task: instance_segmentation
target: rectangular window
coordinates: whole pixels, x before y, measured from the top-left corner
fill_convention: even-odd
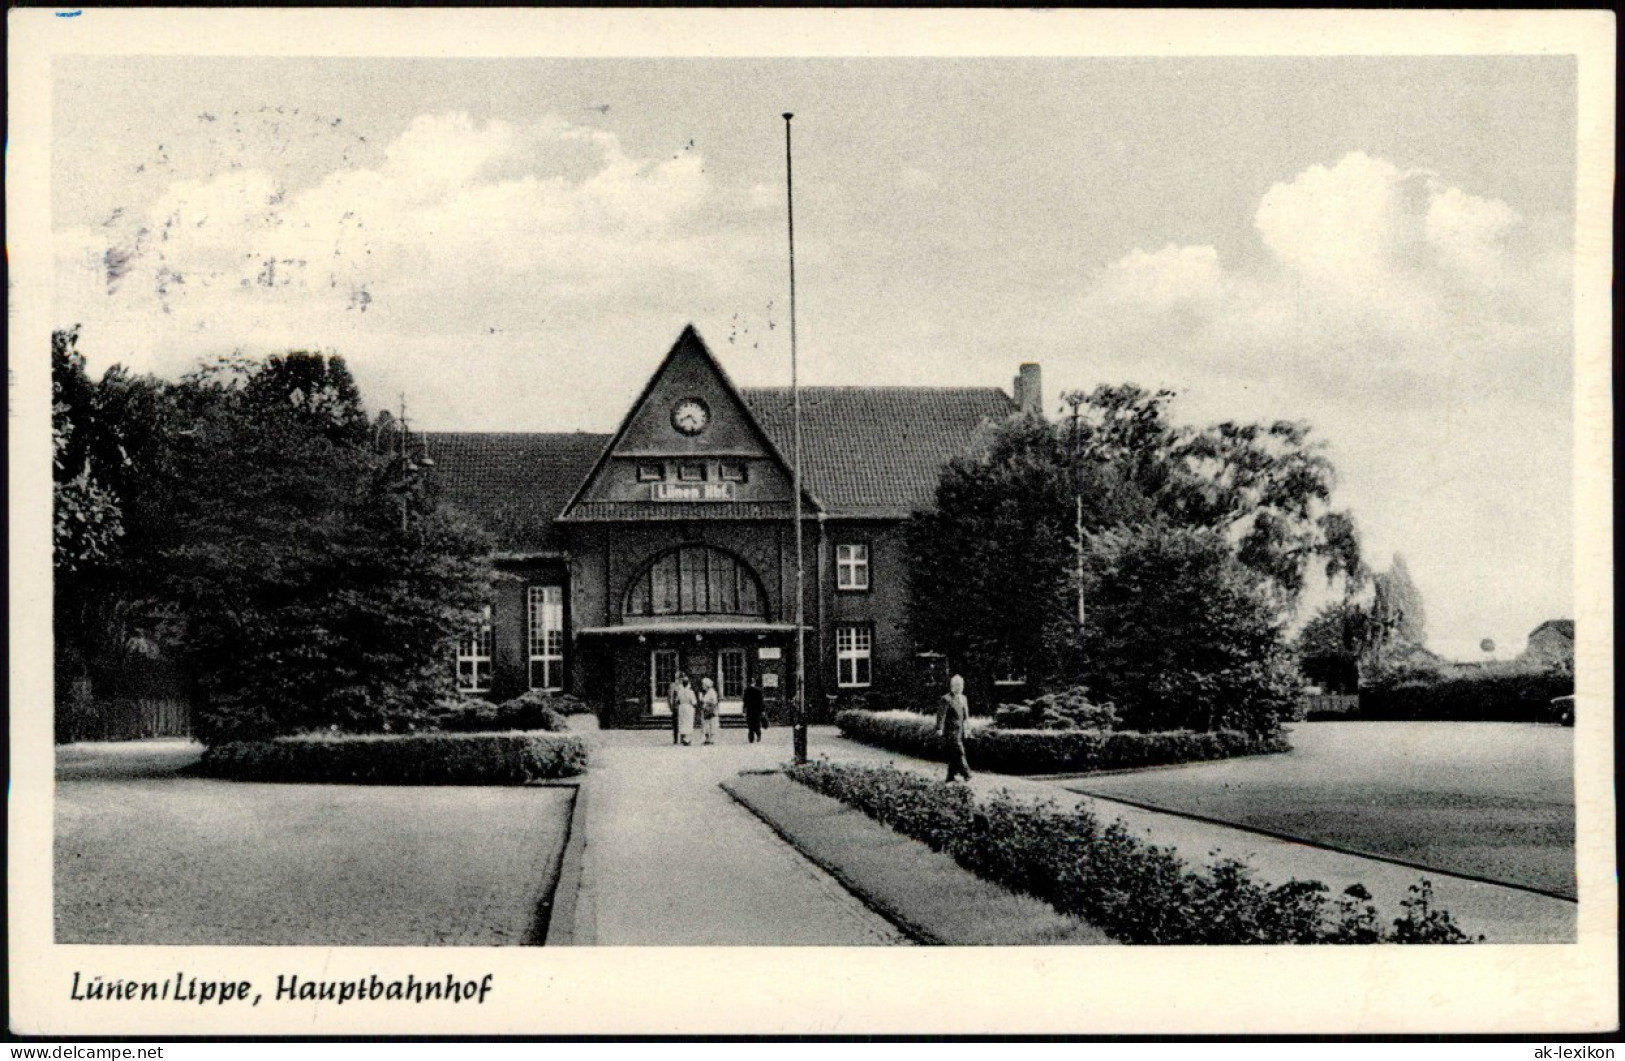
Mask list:
[[[868,544],[839,544],[837,548],[836,564],[837,572],[837,588],[843,590],[866,590],[870,588],[869,549]]]
[[[718,656],[718,688],[720,700],[741,700],[745,690],[745,651],[740,649],[721,649]]]
[[[651,713],[658,715],[670,715],[669,697],[671,686],[676,677],[678,669],[678,653],[674,650],[659,649],[651,651]]]
[[[489,690],[492,666],[492,608],[488,605],[483,608],[480,619],[469,632],[458,640],[456,654],[456,688],[463,692],[484,692]]]
[[[679,479],[686,482],[702,482],[707,480],[706,464],[697,462],[685,462],[679,465]]]
[[[838,625],[836,629],[837,685],[844,688],[871,686],[872,640],[872,629],[865,625]]]
[[[743,462],[735,461],[721,461],[718,467],[719,479],[723,481],[742,483],[746,481],[746,469]]]
[[[527,593],[529,677],[529,688],[550,691],[563,690],[564,678],[563,660],[564,638],[563,588],[557,585],[528,586]]]
[[[665,476],[664,464],[656,462],[638,463],[637,470],[638,482],[659,482],[664,480]]]

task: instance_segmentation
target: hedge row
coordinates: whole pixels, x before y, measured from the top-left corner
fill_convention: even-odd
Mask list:
[[[538,733],[425,734],[308,736],[228,743],[207,748],[198,769],[206,775],[244,781],[410,785],[510,785],[578,775],[587,770],[588,748],[580,737]]]
[[[1472,943],[1445,911],[1434,908],[1430,884],[1425,879],[1411,888],[1402,917],[1383,927],[1366,889],[1356,884],[1334,900],[1321,882],[1294,880],[1273,888],[1253,881],[1245,864],[1227,859],[1195,871],[1171,853],[1130,834],[1120,821],[1104,827],[1088,810],[1022,803],[1003,791],[988,800],[976,800],[967,786],[949,784],[888,768],[859,767],[821,762],[789,767],[789,776],[949,855],[967,869],[1010,890],[1040,898],[1064,914],[1082,918],[1122,942],[1136,944],[1361,943]]]
[[[1156,732],[1077,730],[1010,730],[972,722],[964,739],[971,768],[1009,774],[1069,773],[1131,768],[1230,758],[1234,756],[1289,751],[1284,734],[1258,736],[1234,731],[1196,732],[1188,731]],[[935,760],[943,758],[934,720],[908,711],[881,712],[843,711],[836,716],[836,724],[846,737],[902,753]]]
[[[1562,722],[1565,714],[1552,700],[1574,694],[1573,672],[1562,670],[1533,671],[1454,676],[1376,684],[1361,691],[1357,718],[1373,720],[1436,721]],[[1572,725],[1572,707],[1567,722]]]

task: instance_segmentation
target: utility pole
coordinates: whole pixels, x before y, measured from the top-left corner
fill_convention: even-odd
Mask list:
[[[793,423],[793,510],[796,563],[795,595],[796,637],[796,679],[792,718],[793,754],[795,763],[806,763],[808,758],[808,727],[806,706],[804,557],[803,553],[801,423],[801,410],[798,377],[795,278],[791,128],[792,112],[785,112],[786,182],[789,265],[789,306],[791,361],[791,384]]]
[[[1082,458],[1080,450],[1080,410],[1084,397],[1081,391],[1075,391],[1066,395],[1064,399],[1071,407],[1072,456],[1073,462],[1072,476],[1074,481],[1076,550],[1075,565],[1075,575],[1077,583],[1077,613],[1079,648],[1079,658],[1081,662],[1081,646],[1086,623],[1086,610],[1084,580],[1084,533],[1082,496]]]

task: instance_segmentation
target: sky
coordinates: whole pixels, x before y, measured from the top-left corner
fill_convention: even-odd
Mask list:
[[[329,59],[74,56],[53,65],[51,219],[56,258],[55,326],[77,325],[93,373],[116,363],[170,377],[219,354],[317,348],[344,355],[373,409],[405,402],[414,425],[427,430],[611,431],[685,324],[693,322],[738,385],[786,385],[789,375],[784,111],[793,111],[798,349],[803,383],[1009,386],[1020,362],[1039,361],[1052,413],[1062,391],[1128,381],[1178,390],[1177,416],[1190,422],[1307,420],[1340,471],[1336,504],[1354,511],[1373,568],[1402,553],[1426,604],[1430,648],[1456,658],[1515,655],[1540,621],[1573,616],[1573,293],[1577,85],[1572,57],[1016,59]]]

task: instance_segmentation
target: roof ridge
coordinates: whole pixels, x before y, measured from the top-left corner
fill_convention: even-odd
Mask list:
[[[501,431],[479,430],[454,431],[450,430],[426,430],[415,433],[425,436],[445,436],[452,435],[490,437],[522,437],[526,438],[543,437],[573,438],[578,437],[607,437],[609,432],[592,432],[580,430],[572,431]]]
[[[895,392],[972,392],[982,393],[995,392],[1008,397],[1007,393],[997,386],[904,385],[800,385],[799,389],[803,391],[842,391],[856,393]],[[739,388],[743,393],[762,392],[789,393],[792,388],[785,386],[756,386]]]

